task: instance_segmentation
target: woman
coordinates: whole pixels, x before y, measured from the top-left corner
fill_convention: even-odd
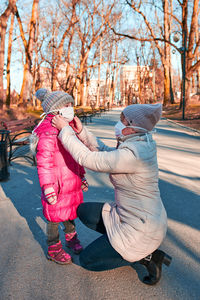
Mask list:
[[[94,171],[110,173],[110,178],[115,190],[115,202],[111,203],[99,203],[93,202],[80,204],[77,210],[77,215],[84,224],[90,228],[102,233],[102,236],[97,239],[88,246],[80,255],[80,262],[83,267],[90,270],[99,271],[105,270],[124,265],[129,265],[137,261],[146,266],[149,273],[143,280],[144,284],[154,285],[161,279],[162,264],[170,265],[171,258],[158,248],[166,235],[167,227],[167,215],[161,199],[158,184],[158,172],[156,144],[152,137],[151,131],[159,120],[162,113],[162,104],[137,104],[127,106],[122,112],[120,117],[121,121],[116,124],[115,129],[117,133],[118,144],[117,149],[109,148],[96,138],[83,126],[77,118],[75,120],[75,127],[72,129],[63,117],[57,116],[52,120],[52,124],[60,130],[59,138],[64,146],[79,164]]]

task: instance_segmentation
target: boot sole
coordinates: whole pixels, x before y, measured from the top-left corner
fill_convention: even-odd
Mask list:
[[[72,259],[69,260],[65,262],[62,262],[58,261],[51,257],[47,255],[47,259],[61,265],[66,265],[72,263]]]
[[[143,279],[143,283],[149,285],[154,285],[158,283],[160,281],[161,277],[160,275],[159,279],[158,277],[156,281],[156,279],[152,279],[154,278],[150,275],[146,276]],[[163,257],[161,263],[161,272],[162,270],[162,264],[166,264],[164,265],[169,266],[171,264],[172,258],[173,257],[171,257],[165,253],[163,251],[162,254],[163,252]]]

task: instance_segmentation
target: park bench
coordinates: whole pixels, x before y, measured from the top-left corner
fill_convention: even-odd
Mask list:
[[[100,111],[103,112],[109,111],[110,107],[110,105],[108,102],[106,105],[104,104],[99,107]]]
[[[105,106],[100,106],[99,108],[101,113],[104,112],[106,112],[106,110]]]
[[[84,111],[84,109],[82,108],[78,108],[76,109],[75,110],[75,114],[79,117],[82,122],[84,122],[85,125],[87,125],[88,121],[88,119],[91,124],[92,120],[93,113],[88,111],[89,112]]]
[[[9,149],[8,158],[9,164],[15,159],[21,157],[25,158],[32,161],[33,165],[36,165],[36,161],[34,156],[30,151],[29,142],[29,138],[31,134],[33,129],[36,125],[36,120],[33,118],[29,117],[29,118],[18,120],[6,121],[2,121],[1,124],[1,129],[4,129],[9,131],[8,140],[9,138],[8,145]]]
[[[91,106],[91,112],[93,116],[101,116],[101,112],[102,112],[100,108],[95,108],[95,105],[91,105],[90,108]]]

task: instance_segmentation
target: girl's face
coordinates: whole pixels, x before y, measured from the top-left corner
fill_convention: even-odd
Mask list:
[[[62,110],[64,107],[73,107],[73,104],[72,103],[68,103],[63,107],[62,106]],[[59,111],[56,113],[59,114]]]
[[[74,105],[71,103],[67,103],[65,107],[72,107]]]

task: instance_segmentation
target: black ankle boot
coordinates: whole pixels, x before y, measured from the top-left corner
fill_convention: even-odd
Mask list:
[[[149,273],[149,275],[144,277],[142,282],[148,285],[154,285],[160,281],[162,270],[162,266],[163,262],[166,266],[169,266],[171,262],[172,258],[164,252],[160,250],[155,250],[152,254],[141,260],[140,263],[146,267]]]

